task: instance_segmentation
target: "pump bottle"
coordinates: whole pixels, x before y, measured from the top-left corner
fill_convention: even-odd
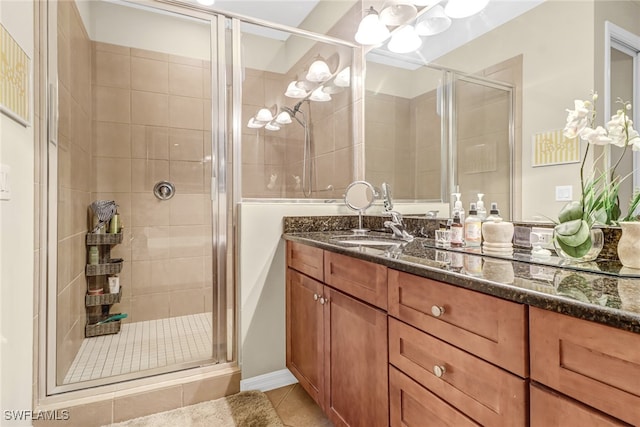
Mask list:
[[[477,215],[480,219],[481,221],[485,221],[487,214],[487,213],[486,209],[484,205],[484,201],[482,199],[484,195],[483,193],[478,193],[477,210]]]
[[[462,247],[464,243],[463,237],[463,226],[460,219],[459,213],[455,211],[454,215],[453,220],[450,231],[451,235],[451,247]]]
[[[470,204],[469,214],[465,221],[464,231],[464,235],[465,245],[468,247],[480,247],[482,240],[482,235],[481,231],[482,223],[481,219],[477,215],[477,208],[475,202]]]

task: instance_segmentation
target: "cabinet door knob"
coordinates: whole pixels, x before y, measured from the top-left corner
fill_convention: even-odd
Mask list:
[[[324,297],[320,297],[320,304],[324,304],[323,305],[328,302],[328,297],[326,300]]]
[[[446,370],[445,366],[438,365],[434,365],[433,370],[434,375],[439,378],[442,378],[446,371]]]
[[[445,312],[445,308],[442,306],[433,305],[431,308],[431,312],[434,317],[438,317],[442,316]]]
[[[315,293],[314,293],[313,297],[314,301],[318,301],[319,297],[319,295]]]

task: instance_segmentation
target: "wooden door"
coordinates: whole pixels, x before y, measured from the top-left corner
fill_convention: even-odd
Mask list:
[[[286,281],[286,365],[310,396],[322,407],[324,395],[322,391],[324,386],[323,360],[324,356],[323,345],[323,306],[320,302],[323,290],[323,284],[288,267]]]
[[[325,339],[325,411],[335,426],[368,427],[388,426],[389,421],[388,402],[388,364],[387,317],[385,312],[346,295],[325,285],[325,295],[328,300],[324,305]]]

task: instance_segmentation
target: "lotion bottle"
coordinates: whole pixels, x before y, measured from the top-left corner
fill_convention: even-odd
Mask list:
[[[477,208],[475,202],[470,204],[469,214],[465,221],[464,232],[464,240],[467,247],[480,247],[482,240],[482,236],[481,229],[482,223],[481,219],[477,216]]]
[[[499,213],[497,202],[493,202],[492,201],[490,210],[490,214],[486,219],[486,221],[502,220]]]
[[[451,231],[450,229],[451,237],[451,243],[450,243],[452,247],[462,247],[464,242],[463,239],[463,226],[461,223],[459,213],[455,211],[453,221],[451,225]]]

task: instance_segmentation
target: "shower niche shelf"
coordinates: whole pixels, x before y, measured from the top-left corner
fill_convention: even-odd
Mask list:
[[[119,274],[122,270],[123,264],[122,260],[115,261],[111,259],[111,250],[112,246],[122,243],[124,234],[120,233],[87,233],[86,238],[86,244],[88,253],[91,246],[98,246],[98,264],[86,264],[85,273],[87,280],[88,289],[108,291],[107,276]],[[122,285],[117,293],[90,294],[88,290],[85,299],[86,314],[85,337],[91,337],[119,333],[121,325],[121,320],[110,321],[106,323],[98,324],[112,315],[110,311],[112,305],[120,302],[122,295]]]

